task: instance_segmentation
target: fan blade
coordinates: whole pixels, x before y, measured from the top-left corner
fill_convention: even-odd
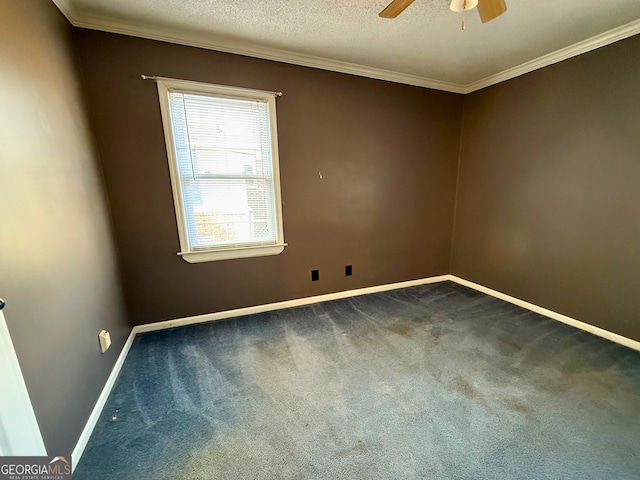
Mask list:
[[[486,23],[492,20],[505,12],[507,8],[505,0],[480,0],[477,7],[482,22]]]
[[[414,0],[393,0],[389,5],[379,13],[379,16],[383,18],[395,18],[414,2]]]

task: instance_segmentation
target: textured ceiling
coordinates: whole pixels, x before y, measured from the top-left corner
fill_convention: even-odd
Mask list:
[[[450,12],[447,0],[416,0],[401,16],[392,20],[379,18],[377,14],[391,0],[63,0],[71,5],[78,17],[113,21],[165,30],[175,38],[197,36],[213,43],[265,47],[362,65],[462,85],[467,85],[633,21],[640,19],[640,0],[507,0],[508,12],[489,23],[482,25],[475,10],[461,14]],[[461,30],[462,14],[466,23],[466,30]]]

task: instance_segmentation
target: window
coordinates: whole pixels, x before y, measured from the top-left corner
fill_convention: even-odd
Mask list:
[[[179,254],[190,263],[236,258],[279,254],[284,248],[279,179],[275,103],[274,93],[166,79],[157,79],[181,248]]]

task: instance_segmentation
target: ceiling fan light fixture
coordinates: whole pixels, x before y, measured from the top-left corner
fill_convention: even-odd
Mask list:
[[[455,12],[462,12],[476,8],[478,4],[478,0],[452,0],[450,5],[450,9]]]

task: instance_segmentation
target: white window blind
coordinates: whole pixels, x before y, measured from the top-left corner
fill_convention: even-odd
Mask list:
[[[271,106],[268,99],[231,97],[168,87],[167,94],[174,163],[174,191],[177,186],[183,224],[181,241],[188,252],[255,248],[282,244],[281,225],[278,208],[279,192],[272,131]]]

